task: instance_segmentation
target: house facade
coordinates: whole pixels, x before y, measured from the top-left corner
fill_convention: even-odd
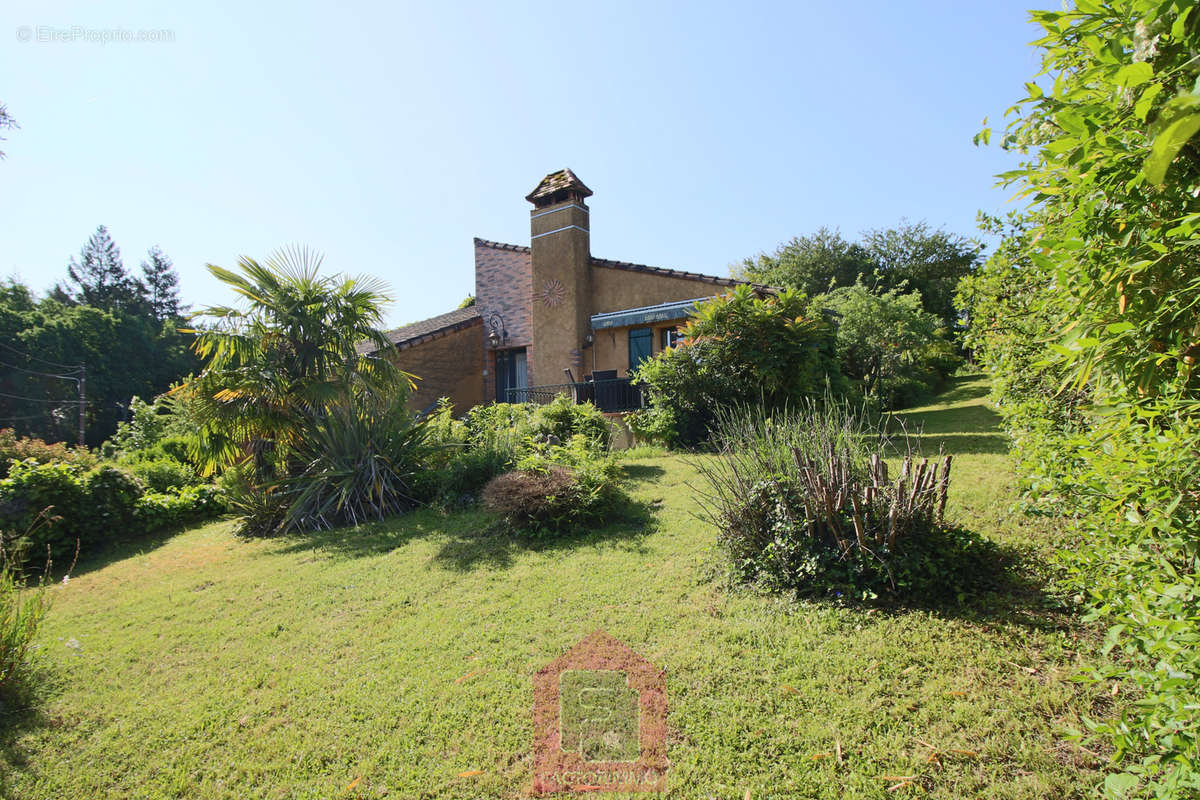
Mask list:
[[[457,414],[484,402],[544,401],[559,391],[592,401],[605,410],[626,410],[638,403],[637,391],[628,385],[629,371],[673,342],[677,330],[697,304],[743,282],[727,278],[593,257],[590,246],[590,210],[585,200],[593,194],[568,168],[545,176],[526,198],[532,205],[530,245],[513,245],[475,238],[475,304],[387,332],[396,347],[399,366],[421,378],[411,404],[421,410],[443,397],[451,398]]]

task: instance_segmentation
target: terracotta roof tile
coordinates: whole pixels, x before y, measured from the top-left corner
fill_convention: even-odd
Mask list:
[[[748,284],[758,291],[774,293],[778,289],[766,285],[694,272],[645,265],[628,262],[592,257],[591,262],[594,266],[655,274],[665,276],[697,280],[715,285],[732,287],[744,284]],[[476,245],[506,251],[527,253],[531,252],[530,247],[490,241],[476,237],[474,241]]]
[[[469,307],[455,310],[384,332],[388,339],[401,350],[423,341],[477,324],[482,324],[482,319],[476,306]],[[374,349],[369,341],[357,346],[360,353],[370,352]]]

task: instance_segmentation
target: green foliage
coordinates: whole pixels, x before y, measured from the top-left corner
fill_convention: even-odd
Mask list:
[[[809,296],[820,294],[839,287],[852,286],[862,277],[871,275],[874,266],[867,250],[859,244],[847,242],[838,231],[822,227],[810,236],[795,237],[780,246],[771,254],[761,253],[757,257],[744,259],[733,271],[738,278],[773,286],[793,288]]]
[[[530,418],[530,432],[536,437],[545,439],[553,437],[561,442],[565,442],[575,436],[583,436],[592,447],[602,450],[608,449],[610,443],[611,431],[610,424],[592,402],[576,403],[567,395],[561,393],[548,403],[535,407]]]
[[[941,320],[941,326],[948,331],[956,330],[959,322],[954,300],[958,283],[978,267],[982,248],[979,244],[941,229],[934,229],[924,222],[912,223],[902,222],[896,228],[871,231],[865,234],[863,243],[871,258],[874,270],[868,284],[876,293],[897,290],[919,292],[924,310]]]
[[[121,536],[133,529],[136,504],[146,489],[137,478],[124,470],[111,466],[101,466],[84,475],[87,522],[79,527],[89,533],[89,539],[94,542],[104,538]]]
[[[224,490],[212,485],[192,485],[179,488],[169,488],[164,491],[148,491],[137,500],[134,513],[138,528],[147,532],[163,530],[214,518],[228,510],[228,503]]]
[[[15,693],[29,665],[29,651],[45,617],[50,608],[51,600],[44,583],[34,588],[26,588],[23,581],[18,579],[14,565],[7,560],[4,553],[0,550],[0,701]]]
[[[42,464],[29,460],[14,464],[8,477],[0,481],[0,530],[26,532],[0,543],[15,564],[34,563],[48,556],[56,563],[67,563],[76,552],[87,555],[96,552],[110,542],[127,539],[158,530],[158,524],[198,519],[224,510],[220,492],[214,487],[191,486],[147,494],[141,481],[125,469],[106,464],[86,472],[80,465],[61,462]],[[171,506],[170,513],[155,514],[153,508],[157,504]]]
[[[230,506],[243,515],[239,530],[251,536],[321,528],[381,518],[414,505],[413,478],[423,453],[424,431],[403,405],[413,380],[390,361],[391,345],[381,331],[381,304],[387,300],[381,283],[367,277],[319,276],[321,257],[303,248],[277,252],[263,263],[242,257],[238,273],[211,265],[208,269],[246,302],[243,307],[214,306],[199,312],[213,323],[197,337],[196,351],[207,360],[203,372],[177,390],[197,426],[189,452],[205,474],[235,467],[238,479],[230,484]],[[358,351],[364,341],[372,346],[369,351]]]
[[[917,292],[926,311],[936,316],[947,331],[956,330],[959,316],[954,305],[955,290],[959,281],[979,266],[980,244],[921,222],[913,223],[902,221],[896,228],[868,231],[859,243],[849,243],[837,232],[823,227],[811,236],[794,238],[771,254],[761,254],[754,259],[746,259],[733,271],[738,277],[775,286],[793,288],[812,296],[863,283],[873,292]]]
[[[731,293],[701,304],[682,332],[686,338],[678,347],[667,349],[640,365],[635,376],[650,399],[650,408],[636,415],[630,423],[637,435],[669,446],[693,445],[705,440],[715,413],[722,408],[748,404],[762,404],[769,408],[780,408],[803,397],[819,394],[828,389],[839,395],[849,387],[838,365],[834,324],[824,318],[805,315],[806,297],[792,289],[759,299],[748,286],[740,286]]]
[[[20,437],[12,428],[0,429],[0,478],[6,477],[13,463],[20,461],[31,460],[37,463],[65,462],[78,465],[86,470],[99,464],[99,459],[85,448],[69,446],[63,443],[48,444],[40,439]]]
[[[26,287],[11,283],[6,291],[0,291],[0,341],[5,343],[0,369],[0,417],[11,419],[18,434],[51,441],[77,441],[80,364],[86,366],[86,443],[95,448],[112,435],[123,415],[122,408],[133,396],[154,397],[169,389],[173,382],[195,369],[197,361],[188,351],[192,336],[178,331],[177,321],[160,322],[146,315],[116,308],[110,310],[67,302],[51,297],[38,300]]]
[[[963,362],[947,339],[940,318],[924,310],[921,293],[914,291],[903,294],[894,289],[880,294],[873,293],[861,284],[837,289],[812,299],[809,314],[815,317],[828,312],[835,314],[837,322],[837,350],[845,375],[856,382],[863,395],[877,401],[885,410],[909,406],[939,389],[942,382]]]
[[[171,458],[160,458],[158,459],[137,460],[122,463],[120,466],[136,478],[151,492],[162,492],[172,489],[181,489],[187,486],[199,484],[201,481],[192,468]]]
[[[535,536],[551,536],[566,532],[576,526],[601,519],[614,510],[625,497],[619,486],[619,471],[614,458],[597,450],[595,444],[582,434],[577,434],[565,443],[534,445],[518,459],[516,470],[499,475],[488,482],[481,493],[485,508],[501,515],[506,524],[518,531]]]
[[[151,449],[166,439],[187,438],[192,428],[191,422],[184,411],[180,397],[162,393],[151,402],[147,402],[136,396],[131,399],[129,408],[131,420],[118,422],[116,432],[104,444],[103,453],[109,458],[116,457],[122,454],[132,454]]]
[[[610,446],[611,427],[600,411],[591,403],[576,404],[564,394],[544,405],[528,404],[490,404],[473,407],[461,421],[452,419],[450,404],[444,403],[424,422],[433,447],[427,472],[418,479],[419,495],[453,506],[467,505],[474,501],[488,481],[517,467],[519,461],[530,454],[541,452],[555,442],[562,444],[575,440],[582,440],[592,454],[603,454]]]
[[[950,459],[918,462],[907,445],[898,477],[890,481],[884,457],[892,447],[887,439],[849,406],[829,398],[823,403],[808,401],[793,409],[769,414],[760,408],[722,412],[714,431],[714,442],[722,458],[697,464],[707,483],[701,491],[703,516],[715,526],[735,581],[755,584],[770,590],[846,600],[890,599],[925,602],[956,602],[977,588],[985,565],[995,562],[987,545],[973,534],[946,526],[941,520],[949,484]]]
[[[1195,687],[1200,679],[1200,647],[1195,614],[1200,564],[1200,375],[1194,369],[1200,346],[1196,302],[1200,295],[1200,269],[1194,256],[1200,219],[1194,201],[1200,186],[1200,153],[1192,139],[1197,129],[1200,28],[1193,3],[1118,0],[1104,5],[1081,0],[1063,12],[1032,12],[1044,30],[1042,71],[1017,106],[1002,142],[1027,157],[1020,167],[1000,177],[1033,202],[1025,215],[1012,223],[1005,244],[977,279],[963,286],[963,301],[970,305],[973,347],[997,379],[997,398],[1026,468],[1032,470],[1031,486],[1078,520],[1081,543],[1062,555],[1067,572],[1064,590],[1077,593],[1109,628],[1108,660],[1096,666],[1095,680],[1119,678],[1134,685],[1117,721],[1093,721],[1090,731],[1110,738],[1119,768],[1104,784],[1108,796],[1180,797],[1200,791],[1200,718]]]
[[[306,419],[292,451],[297,465],[291,475],[277,484],[282,501],[288,506],[278,532],[293,530],[316,530],[380,520],[414,507],[420,501],[413,488],[415,478],[426,465],[426,430],[406,407],[404,393],[394,398],[360,394],[345,404],[336,405]],[[276,531],[251,531],[256,534]]]
[[[377,393],[385,397],[405,386],[412,388],[412,377],[396,369],[388,355],[393,348],[381,331],[383,304],[387,299],[381,283],[368,277],[319,276],[321,257],[305,248],[277,251],[262,264],[244,256],[239,262],[240,273],[209,264],[209,271],[245,301],[244,307],[214,306],[197,312],[211,324],[197,336],[195,350],[206,362],[202,373],[177,390],[192,407],[197,427],[192,453],[206,474],[250,458],[260,482],[287,475],[290,449],[296,442],[304,421],[356,394]],[[358,344],[370,342],[374,352],[358,353]]]
[[[74,552],[78,543],[82,550],[91,542],[85,542],[92,530],[85,473],[79,466],[61,462],[41,464],[31,461],[13,463],[8,477],[0,482],[0,529],[25,532],[16,536],[5,547],[18,564],[26,558],[38,559],[47,556],[59,562]],[[44,513],[48,508],[53,516],[45,518]]]

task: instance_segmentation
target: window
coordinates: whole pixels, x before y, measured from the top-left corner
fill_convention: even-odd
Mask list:
[[[652,347],[653,331],[649,328],[638,328],[629,330],[629,370],[633,370],[642,362],[652,357]]]
[[[514,392],[510,390],[524,389],[528,387],[527,379],[526,348],[498,351],[495,355],[496,359],[496,402],[523,402],[527,399],[524,392]]]
[[[677,328],[661,329],[661,349],[665,349],[677,346],[680,341],[684,338]]]

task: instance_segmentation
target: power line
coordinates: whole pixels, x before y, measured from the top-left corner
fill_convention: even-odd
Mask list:
[[[76,399],[70,399],[58,400],[31,398],[4,393],[0,391],[0,397],[24,401],[27,402],[56,404],[62,405],[69,404],[75,405],[81,402]]]
[[[38,376],[52,378],[74,381],[78,381],[78,375],[62,375],[47,373],[29,369],[19,366],[0,361],[1,366]]]
[[[60,369],[75,370],[79,369],[81,365],[69,365],[48,360],[22,351],[0,340],[0,347],[3,347],[18,355],[34,361],[39,361],[49,366]]]

